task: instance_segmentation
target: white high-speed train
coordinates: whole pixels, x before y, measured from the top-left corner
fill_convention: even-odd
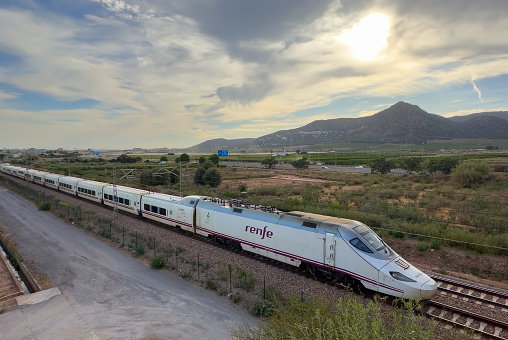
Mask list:
[[[151,192],[139,189],[92,181],[13,166],[8,164],[2,164],[1,172],[109,206],[116,206],[121,210],[192,232],[232,246],[295,266],[302,266],[323,272],[330,276],[345,277],[347,282],[354,284],[360,283],[367,289],[389,295],[411,299],[429,299],[437,292],[437,286],[434,280],[404,260],[386,244],[366,225],[359,221],[295,211],[286,212],[233,200],[228,200],[199,196],[180,197]]]

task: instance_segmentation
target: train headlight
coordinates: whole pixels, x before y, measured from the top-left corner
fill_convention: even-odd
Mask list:
[[[395,272],[391,271],[389,272],[392,277],[397,280],[407,282],[416,282],[415,280],[411,279],[404,275],[398,272]]]

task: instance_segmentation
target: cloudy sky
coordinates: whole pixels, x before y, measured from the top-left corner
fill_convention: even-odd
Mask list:
[[[508,3],[504,0],[343,0],[339,1],[325,0],[173,0],[1,0],[0,8],[0,147],[78,148],[188,147],[209,139],[255,137],[279,130],[298,127],[318,119],[365,116],[380,111],[401,100],[417,105],[429,112],[447,116],[508,109]]]

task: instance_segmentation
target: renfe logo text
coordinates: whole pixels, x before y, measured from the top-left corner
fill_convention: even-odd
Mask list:
[[[267,238],[272,238],[273,234],[273,232],[271,231],[266,231],[267,227],[266,225],[263,229],[250,226],[246,226],[246,227],[245,231],[253,234],[257,234],[262,236],[261,239],[264,239],[266,235]]]

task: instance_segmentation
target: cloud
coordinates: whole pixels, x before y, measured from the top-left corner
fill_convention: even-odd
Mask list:
[[[471,81],[470,81],[475,91],[476,92],[477,92],[479,100],[483,103],[484,101],[482,97],[482,95],[476,84],[474,82],[473,78],[471,78]]]
[[[19,95],[20,94],[16,94],[0,92],[0,101],[7,99],[13,99],[18,97]]]
[[[241,86],[226,86],[217,88],[216,93],[222,102],[226,104],[229,103],[234,103],[242,105],[247,105],[253,102],[261,100],[268,95],[273,86],[267,74],[263,74],[258,76],[256,81],[244,84]]]
[[[197,143],[196,127],[203,130],[201,135],[254,137],[281,128],[293,128],[314,120],[322,114],[308,109],[323,107],[329,117],[342,114],[340,100],[378,97],[382,103],[401,96],[411,96],[461,86],[480,85],[483,92],[493,93],[485,84],[486,80],[506,73],[508,69],[508,47],[504,38],[508,29],[508,8],[493,0],[431,1],[424,3],[401,0],[342,1],[264,0],[249,3],[227,0],[169,2],[162,0],[96,0],[90,3],[79,2],[86,11],[71,15],[73,6],[66,12],[38,11],[39,7],[50,6],[44,1],[33,7],[0,7],[0,53],[11,55],[17,61],[3,64],[0,55],[0,79],[16,90],[0,91],[0,109],[6,110],[6,102],[18,93],[34,92],[57,101],[73,102],[88,98],[98,103],[87,111],[51,110],[41,107],[39,116],[22,111],[7,115],[2,118],[7,130],[22,128],[23,124],[46,124],[47,134],[57,136],[64,126],[82,126],[84,133],[71,128],[72,134],[61,137],[70,143],[73,136],[84,144],[92,138],[119,148],[132,142],[132,136],[139,136],[141,146],[189,146]],[[391,25],[383,60],[364,61],[356,59],[349,49],[336,40],[341,34],[372,13],[380,13],[390,17]],[[365,115],[373,108],[364,106],[355,111]],[[224,130],[224,125],[232,123],[239,129]],[[113,132],[111,137],[100,136],[109,128]],[[66,120],[80,119],[81,123],[62,122]]]

